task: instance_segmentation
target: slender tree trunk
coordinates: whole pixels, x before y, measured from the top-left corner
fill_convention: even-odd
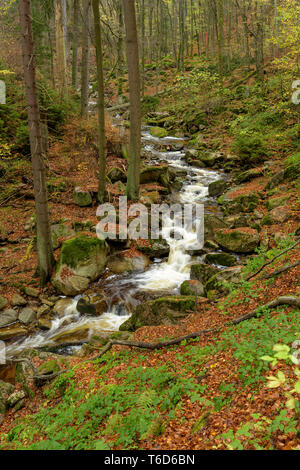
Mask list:
[[[123,0],[124,14],[126,33],[127,54],[130,98],[130,157],[128,174],[127,191],[128,198],[132,200],[137,200],[139,194],[140,172],[141,131],[141,108],[139,60],[138,42],[136,22],[135,5],[134,0]]]
[[[102,43],[100,19],[99,6],[99,0],[92,0],[92,5],[94,17],[95,39],[96,50],[97,70],[98,98],[98,121],[99,125],[98,132],[99,162],[98,196],[98,202],[103,203],[106,198],[106,147],[105,124],[104,92],[103,65]]]
[[[40,118],[36,80],[34,45],[32,30],[32,20],[30,8],[30,0],[19,0],[19,11],[22,41],[24,77],[26,88],[26,96],[28,111],[29,132],[34,184],[35,203],[36,211],[37,236],[38,269],[41,284],[45,285],[48,280],[51,276],[54,261],[50,229],[47,195],[46,180],[46,174],[42,151]]]
[[[89,66],[90,44],[90,0],[84,0],[84,7],[83,12],[84,18],[82,48],[82,59],[81,82],[81,117],[88,117],[88,110],[89,88]]]
[[[72,40],[73,38],[72,45],[73,50],[72,65],[72,86],[77,89],[78,67],[78,50],[79,18],[79,0],[73,0],[73,25]]]
[[[65,36],[64,7],[64,0],[56,0],[55,5],[55,13],[56,35],[56,42],[57,64],[57,77],[59,92],[62,97],[66,90],[66,47]]]

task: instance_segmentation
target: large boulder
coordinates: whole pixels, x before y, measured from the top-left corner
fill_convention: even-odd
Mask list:
[[[223,248],[229,251],[239,253],[251,253],[255,251],[259,244],[260,239],[257,230],[246,227],[231,229],[220,229],[216,234],[216,240],[219,245]]]
[[[168,255],[170,251],[170,247],[166,240],[161,238],[157,240],[147,240],[147,243],[141,243],[141,241],[137,240],[136,242],[138,250],[149,257],[151,259],[156,258],[160,258]]]
[[[205,240],[214,240],[215,238],[215,233],[220,229],[227,228],[229,227],[227,223],[221,217],[209,214],[204,215],[204,226]]]
[[[181,284],[180,289],[180,294],[186,296],[197,296],[201,297],[204,296],[204,288],[203,284],[199,281],[195,280],[186,280]]]
[[[231,190],[226,192],[225,194],[218,199],[219,204],[224,205],[224,211],[226,215],[234,215],[243,212],[252,212],[258,206],[259,200],[259,195],[251,193],[249,194],[245,193],[241,194],[239,193],[244,190],[243,186],[238,186]]]
[[[236,264],[236,260],[235,256],[228,253],[210,253],[206,255],[205,255],[204,259],[205,263],[208,263],[221,266],[231,267],[235,265]]]
[[[194,280],[200,281],[203,285],[213,276],[219,272],[218,268],[215,267],[208,264],[195,264],[191,266],[191,279]]]
[[[209,196],[212,197],[218,197],[222,195],[226,189],[228,185],[228,183],[224,180],[218,180],[209,184],[208,188]]]
[[[55,273],[52,279],[52,284],[57,290],[65,295],[72,296],[82,293],[86,290],[90,282],[95,280],[101,276],[106,266],[109,248],[106,242],[97,238],[81,235],[81,236],[68,240],[63,243],[59,258],[57,264]]]
[[[175,324],[180,320],[184,318],[189,314],[189,310],[193,310],[195,307],[195,295],[191,296],[177,296],[165,297],[153,300],[151,300],[137,306],[135,311],[131,317],[126,322],[121,325],[120,330],[123,331],[134,331],[143,326],[160,325],[170,325]]]
[[[142,169],[140,177],[140,184],[155,183],[160,184],[163,186],[168,188],[170,184],[172,177],[172,176],[167,165],[163,166],[151,167],[149,167]]]
[[[149,258],[143,254],[136,252],[137,253],[132,253],[128,251],[123,252],[115,254],[110,257],[108,261],[108,268],[112,273],[117,274],[122,274],[126,272],[136,272],[143,271],[150,263]]]

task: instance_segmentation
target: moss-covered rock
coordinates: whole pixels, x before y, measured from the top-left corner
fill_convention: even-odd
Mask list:
[[[218,197],[223,194],[227,187],[227,182],[223,180],[217,180],[219,181],[215,181],[209,184],[208,188],[209,196],[212,197]]]
[[[167,242],[167,241],[163,239],[153,240],[149,239],[147,245],[139,243],[139,241],[136,242],[138,250],[149,257],[151,259],[156,258],[160,258],[168,255],[170,251],[170,247]]]
[[[282,197],[277,197],[269,199],[268,200],[266,205],[267,205],[268,210],[270,210],[270,211],[276,208],[284,205],[285,203],[289,198],[289,196],[280,196]]]
[[[171,180],[171,174],[167,165],[159,167],[157,167],[153,166],[142,169],[140,177],[140,180],[141,184],[154,183],[159,183],[163,186],[168,188],[170,184]]]
[[[52,279],[52,283],[55,288],[64,294],[72,296],[83,292],[88,286],[90,281],[94,281],[102,274],[107,262],[107,256],[109,249],[106,242],[97,238],[82,235],[78,237],[68,240],[63,243],[57,265],[55,274]]]
[[[91,205],[92,205],[92,197],[89,191],[84,191],[84,190],[78,187],[74,188],[73,197],[75,204],[81,207],[87,207]]]
[[[205,289],[206,293],[209,298],[211,297],[211,293],[214,292],[220,294],[225,294],[229,291],[228,287],[228,283],[236,283],[240,282],[241,278],[241,272],[242,268],[239,266],[233,267],[220,271],[211,278],[208,281],[205,285]]]
[[[242,212],[251,212],[257,207],[259,203],[259,199],[260,199],[258,194],[244,194],[235,196],[238,190],[243,189],[242,185],[241,187],[237,187],[227,192],[217,200],[224,207],[224,211],[226,215],[233,215],[238,214]]]
[[[168,134],[165,128],[160,127],[156,126],[154,127],[152,127],[150,131],[151,135],[158,138],[162,138],[167,136]]]
[[[200,296],[200,297],[204,295],[204,288],[203,284],[199,281],[195,280],[186,280],[188,281],[184,281],[181,285],[180,290],[181,295],[187,296],[191,296],[195,295]]]
[[[235,229],[220,229],[216,234],[216,240],[219,245],[229,251],[239,253],[252,253],[258,247],[259,243],[259,235],[257,231],[253,229],[247,228],[239,228]]]
[[[132,316],[124,323],[120,326],[120,331],[134,331],[143,326],[160,325],[170,325],[175,324],[180,320],[189,314],[188,310],[193,310],[195,307],[195,295],[191,296],[179,296],[165,297],[145,302],[145,303],[138,305]]]
[[[220,217],[213,215],[208,214],[204,216],[204,226],[205,240],[212,240],[212,242],[215,238],[215,234],[218,229],[227,228],[229,227],[225,220],[224,220]]]
[[[64,238],[71,237],[75,235],[75,231],[72,229],[67,225],[63,223],[59,223],[61,224],[56,224],[51,226],[51,233],[53,248],[57,249],[60,245],[61,244],[59,240],[60,238]]]
[[[191,266],[191,279],[200,281],[203,285],[213,276],[219,272],[218,268],[215,267],[208,264],[195,264]]]
[[[261,168],[252,168],[244,172],[238,174],[235,179],[236,184],[241,185],[239,184],[247,182],[255,178],[259,177],[263,175],[263,169]]]
[[[4,309],[8,304],[8,300],[4,297],[0,295],[0,310]]]
[[[57,360],[53,359],[42,364],[38,369],[40,374],[47,375],[54,374],[60,372],[61,369],[59,364]]]
[[[210,253],[206,255],[205,255],[204,259],[205,263],[209,263],[221,266],[231,267],[235,265],[236,264],[236,260],[235,256],[228,253]]]

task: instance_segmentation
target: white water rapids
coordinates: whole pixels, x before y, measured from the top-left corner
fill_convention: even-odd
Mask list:
[[[75,298],[71,306],[67,308],[63,317],[54,320],[49,331],[35,334],[25,339],[21,339],[7,346],[6,350],[7,358],[15,356],[25,349],[58,345],[58,338],[71,336],[79,331],[85,331],[87,335],[86,340],[90,338],[92,334],[117,331],[122,323],[129,318],[128,312],[124,309],[124,305],[129,303],[133,306],[138,303],[134,296],[139,292],[156,292],[164,291],[175,295],[183,281],[190,279],[190,269],[192,261],[192,257],[188,252],[195,244],[197,237],[195,231],[181,228],[182,239],[177,240],[169,236],[168,222],[164,227],[162,235],[167,241],[170,247],[169,257],[167,261],[157,260],[144,272],[117,276],[110,276],[103,285],[105,291],[106,286],[110,288],[109,300],[110,304],[107,312],[100,317],[93,318],[80,315],[76,309],[77,302],[79,297]],[[145,150],[153,155],[151,164],[157,162],[167,162],[170,167],[176,170],[182,170],[187,173],[184,184],[178,194],[178,203],[200,204],[208,201],[208,184],[221,178],[219,172],[196,168],[188,165],[184,160],[185,150],[173,150],[173,147],[179,144],[184,144],[184,139],[172,137],[158,138],[153,137],[148,131],[143,131],[142,138]],[[171,147],[170,151],[156,151],[157,144],[167,147]],[[170,218],[169,223],[174,224]]]

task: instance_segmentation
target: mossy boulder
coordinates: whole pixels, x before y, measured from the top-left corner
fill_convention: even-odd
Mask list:
[[[165,297],[153,300],[151,300],[137,306],[135,311],[131,317],[126,322],[121,325],[120,330],[123,331],[134,331],[144,326],[163,325],[170,325],[175,324],[189,314],[189,311],[195,309],[195,295],[191,296],[177,296]]]
[[[144,244],[139,243],[139,241],[136,242],[138,250],[149,257],[151,259],[164,257],[168,255],[170,251],[170,247],[166,240],[161,238],[162,239],[154,240],[148,240],[146,245]]]
[[[65,241],[62,246],[55,273],[52,279],[52,285],[59,291],[65,295],[73,296],[81,293],[88,288],[89,282],[97,279],[102,274],[107,262],[107,256],[109,248],[106,242],[97,238],[82,235],[75,238]]]
[[[73,195],[73,199],[76,205],[77,205],[80,207],[87,207],[91,205],[92,205],[92,197],[90,193],[90,192],[84,190],[78,187],[77,186],[74,190]]]
[[[195,280],[187,280],[182,283],[180,287],[180,294],[186,296],[191,296],[196,295],[201,297],[204,296],[204,288],[203,284],[199,281]]]
[[[252,212],[258,206],[260,198],[258,194],[245,194],[239,195],[238,191],[245,189],[241,186],[233,189],[227,192],[222,196],[218,200],[220,205],[224,206],[224,211],[226,215],[233,215],[238,214],[242,212]],[[237,196],[234,196],[236,192]]]
[[[59,364],[57,360],[53,359],[44,363],[40,366],[39,367],[39,373],[43,375],[49,375],[54,374],[60,372],[61,369]]]
[[[158,138],[162,138],[167,136],[168,134],[166,129],[161,127],[155,126],[156,127],[152,127],[150,131],[151,135]]]
[[[228,283],[239,283],[241,280],[241,273],[242,267],[238,266],[236,267],[231,267],[224,270],[220,271],[207,281],[205,287],[206,295],[210,298],[212,293],[225,294],[229,291],[228,287]]]
[[[289,196],[280,196],[282,197],[277,197],[269,199],[268,200],[266,205],[267,205],[268,210],[270,210],[270,211],[276,208],[284,205],[289,198]]]
[[[208,264],[195,264],[191,266],[191,280],[195,280],[200,281],[203,285],[213,276],[219,272],[218,268],[215,267]]]
[[[261,168],[252,168],[244,172],[238,174],[235,179],[236,184],[241,185],[239,184],[244,183],[261,176],[263,175],[263,169]]]
[[[259,235],[257,230],[245,227],[244,228],[228,229],[220,229],[216,234],[216,240],[219,245],[223,248],[229,251],[239,253],[252,253],[258,247],[259,243]]]
[[[115,182],[120,181],[124,183],[127,181],[127,177],[125,172],[121,169],[116,167],[113,167],[108,171],[107,176],[112,183],[117,183]]]
[[[227,228],[229,227],[225,220],[220,217],[213,215],[208,214],[204,216],[204,226],[205,240],[214,240],[216,231],[220,229]]]
[[[219,181],[215,181],[209,184],[208,188],[209,196],[212,197],[218,197],[223,194],[226,189],[228,185],[226,181],[222,180],[217,180]]]
[[[140,180],[141,184],[154,183],[160,184],[163,186],[168,188],[172,179],[171,174],[167,165],[158,167],[160,166],[154,167],[156,166],[149,167],[142,169],[140,177]]]
[[[236,264],[236,260],[235,256],[228,253],[210,253],[206,255],[205,255],[204,259],[205,263],[208,263],[221,266],[231,267],[235,265]]]

